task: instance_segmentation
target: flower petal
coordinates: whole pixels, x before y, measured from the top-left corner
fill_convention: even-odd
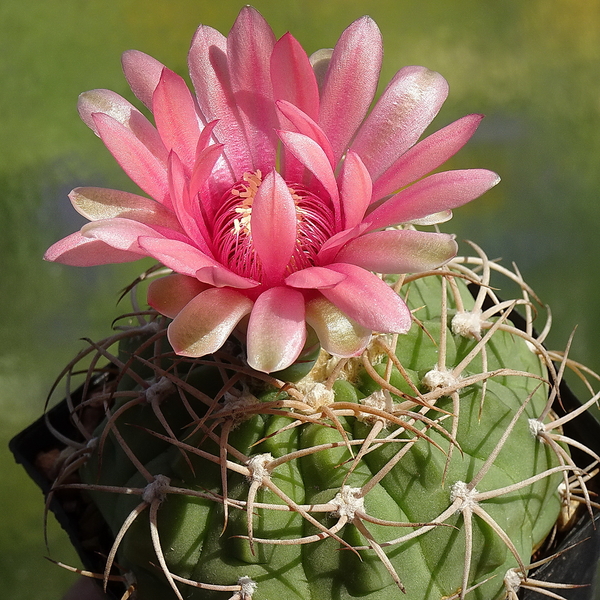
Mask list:
[[[194,278],[176,273],[152,280],[148,287],[147,298],[148,304],[160,313],[168,317],[173,318],[196,296],[208,288],[207,284],[202,283]]]
[[[339,184],[343,216],[343,228],[348,229],[353,228],[361,222],[372,198],[372,182],[368,171],[358,154],[349,149],[344,162],[338,179]]]
[[[168,339],[176,353],[183,356],[198,357],[213,353],[223,345],[241,319],[251,311],[253,304],[251,300],[239,292],[228,288],[211,288],[194,297],[178,314],[168,328]]]
[[[224,187],[230,188],[234,182],[223,182],[222,178],[216,172],[218,168],[217,164],[221,159],[223,152],[224,146],[220,144],[214,144],[205,148],[197,154],[196,161],[191,176],[189,184],[189,193],[191,204],[189,208],[190,213],[197,219],[198,223],[202,223],[201,227],[202,231],[206,229],[205,223],[204,210],[207,215],[207,220],[211,220],[219,206],[222,195],[221,193],[211,193],[209,189],[207,194],[203,196],[202,201],[195,201],[200,193],[206,188],[210,188],[210,184],[215,182],[218,178],[218,185],[220,186],[224,183]]]
[[[207,148],[211,144],[214,137],[214,130],[217,124],[218,124],[218,120],[214,120],[206,123],[206,124],[201,130],[196,149],[196,154],[198,154]]]
[[[333,355],[346,358],[360,355],[371,339],[371,330],[360,325],[348,317],[326,298],[320,296],[310,300],[306,305],[306,321],[315,331],[324,350]]]
[[[181,232],[181,228],[175,214],[161,204],[151,199],[124,191],[93,187],[81,187],[73,189],[69,197],[75,209],[82,215],[91,221],[101,220],[120,217],[140,222],[151,226],[155,225]]]
[[[188,237],[194,241],[201,251],[208,255],[213,255],[207,242],[206,228],[199,208],[195,210],[189,194],[188,184],[183,164],[175,152],[171,152],[169,159],[169,170],[168,168],[170,196],[174,211],[180,224]]]
[[[154,58],[142,52],[135,50],[128,50],[123,53],[122,58],[122,67],[126,78],[134,94],[148,109],[152,110],[152,101],[153,95],[162,73],[164,65]]]
[[[439,111],[448,94],[448,84],[440,74],[423,67],[409,66],[400,70],[392,80],[359,130],[350,148],[360,155],[374,180],[380,175],[417,141]]]
[[[270,61],[270,70],[273,89],[273,96],[275,100],[283,100],[295,106],[315,122],[319,117],[319,92],[316,78],[311,64],[306,53],[299,42],[288,32],[281,37],[274,46]]]
[[[140,237],[138,241],[140,247],[144,249],[146,253],[174,271],[191,277],[195,277],[207,284],[219,287],[228,286],[243,289],[255,287],[258,283],[231,272],[222,265],[189,243],[179,240],[154,237]]]
[[[268,23],[256,9],[247,6],[242,8],[227,38],[227,53],[232,88],[245,130],[253,160],[253,168],[267,172],[274,164],[277,145],[276,129],[278,122],[273,101],[270,68],[270,60],[275,43],[275,37]]]
[[[414,225],[427,226],[434,225],[446,222],[452,219],[453,215],[452,210],[445,210],[437,213],[433,213],[422,218],[414,219],[406,222]]]
[[[259,282],[254,281],[231,272],[219,264],[203,266],[196,271],[195,276],[199,281],[207,283],[211,286],[219,288],[224,287],[230,287],[240,289],[250,289],[258,286]]]
[[[132,131],[108,115],[100,113],[94,113],[93,118],[101,138],[106,146],[129,177],[143,190],[156,200],[170,208],[170,200],[168,196],[168,183],[166,167],[165,163],[161,160],[145,145],[139,139]]]
[[[253,202],[250,223],[254,248],[259,256],[263,267],[263,275],[266,283],[280,282],[293,254],[296,243],[297,224],[296,219],[296,207],[292,196],[285,181],[275,170],[267,174],[259,187]]]
[[[367,234],[350,241],[336,256],[336,262],[346,262],[374,272],[389,274],[416,273],[436,268],[444,264],[456,255],[458,247],[452,235],[411,230],[387,230]]]
[[[155,228],[144,224],[140,222],[124,218],[112,218],[99,221],[93,221],[83,226],[80,231],[82,236],[100,240],[112,247],[117,249],[136,253],[143,256],[148,255],[138,243],[138,239],[142,236],[148,236],[154,238],[163,238],[164,236]]]
[[[114,248],[102,241],[83,236],[80,232],[75,232],[52,245],[45,253],[44,260],[61,263],[66,265],[83,267],[130,262],[139,260],[143,256],[138,253]]]
[[[376,92],[383,52],[381,34],[375,22],[370,17],[362,17],[350,25],[342,34],[333,51],[322,90],[319,122],[331,142],[335,155],[336,162],[338,162],[365,116]]]
[[[320,265],[325,266],[334,261],[335,257],[340,249],[351,240],[365,233],[369,228],[369,223],[361,223],[352,228],[344,230],[336,234],[324,243],[318,254],[318,261]]]
[[[126,100],[113,91],[101,89],[81,93],[78,100],[78,111],[82,120],[100,137],[100,133],[93,115],[97,113],[108,115],[129,130],[158,160],[165,162],[168,154],[157,130],[144,115]]]
[[[287,368],[297,359],[304,346],[306,339],[305,313],[304,298],[301,292],[283,287],[274,287],[261,294],[254,303],[248,324],[247,339],[247,356],[248,364],[256,370],[269,373]]]
[[[319,125],[306,114],[298,108],[292,104],[283,100],[278,100],[276,103],[279,110],[290,122],[297,132],[307,136],[312,139],[322,148],[330,162],[332,169],[336,168],[333,150],[327,137]]]
[[[178,273],[193,277],[200,268],[208,266],[213,266],[218,263],[195,247],[188,243],[177,240],[167,239],[158,239],[154,237],[141,237],[139,241],[140,246],[151,256],[167,267]]]
[[[314,72],[320,94],[321,95],[333,53],[334,49],[332,48],[321,48],[309,56],[309,61]]]
[[[411,326],[411,314],[403,300],[392,289],[389,285],[372,273],[354,265],[341,263],[330,264],[328,268],[348,276],[334,287],[320,289],[323,295],[349,317],[361,325],[374,331],[389,333],[405,333]]]
[[[365,217],[364,222],[368,223],[371,230],[378,229],[422,218],[435,213],[458,207],[480,196],[500,181],[499,176],[495,173],[482,169],[448,171],[434,174],[419,181],[384,202]]]
[[[291,287],[303,289],[321,289],[334,287],[347,277],[342,274],[324,267],[310,267],[290,274],[285,280],[285,283]]]
[[[419,142],[396,160],[381,176],[374,181],[373,198],[377,199],[385,196],[417,180],[440,166],[461,149],[475,132],[483,117],[479,114],[472,114],[462,118],[434,133]]]
[[[196,149],[200,135],[200,125],[193,98],[183,78],[165,67],[153,96],[152,108],[158,131],[168,151],[174,151],[190,173],[195,163]]]
[[[219,120],[214,132],[219,141],[226,146],[224,154],[228,165],[231,170],[231,177],[233,181],[239,180],[252,164],[252,160],[249,143],[232,90],[226,52],[227,40],[221,33],[210,27],[200,26],[193,38],[188,57],[190,73],[200,109],[207,121]]]
[[[224,145],[219,143],[212,143],[213,132],[219,121],[211,121],[201,132],[195,152],[195,160],[190,179],[190,189],[192,195],[196,195],[207,181],[210,175],[213,170],[219,156],[223,153]],[[228,185],[232,185],[234,181],[230,180]]]
[[[332,201],[335,210],[336,220],[340,220],[340,206],[339,193],[333,170],[325,152],[317,142],[303,134],[287,131],[279,131],[279,136],[287,148],[318,180],[322,184]]]

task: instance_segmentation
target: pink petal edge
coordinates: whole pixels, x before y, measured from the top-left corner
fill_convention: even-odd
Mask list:
[[[372,335],[372,331],[355,322],[342,312],[333,304],[322,296],[317,296],[306,303],[306,321],[314,330],[318,337],[322,347],[325,351],[335,356],[347,358],[360,355],[368,345]]]
[[[421,180],[388,199],[366,216],[364,221],[370,223],[369,228],[373,230],[408,222],[461,206],[480,196],[498,183],[500,179],[496,173],[482,169],[447,171],[431,175]]]
[[[75,232],[52,245],[44,255],[44,260],[51,262],[58,262],[70,266],[85,267],[138,261],[143,256],[138,253],[113,248],[103,241],[82,236],[80,232]]]
[[[349,143],[365,117],[376,91],[383,54],[381,34],[375,22],[369,17],[365,16],[352,23],[342,34],[333,51],[321,92],[321,101],[319,122],[331,142],[337,163],[347,148]]]
[[[336,263],[328,266],[333,270],[346,275],[345,279],[333,287],[320,289],[323,295],[349,317],[364,327],[382,333],[406,333],[411,325],[411,314],[403,300],[392,289],[389,285],[372,273],[354,265],[343,263]]]
[[[147,297],[148,304],[160,313],[171,318],[175,318],[184,307],[196,296],[200,293],[208,289],[207,285],[202,283],[194,278],[176,273],[169,275],[152,280],[148,286]]]
[[[250,313],[253,304],[251,300],[239,292],[228,288],[210,288],[194,297],[178,314],[168,328],[168,339],[176,353],[183,356],[198,357],[216,352],[224,343],[242,318]]]
[[[298,291],[283,287],[274,287],[261,294],[256,300],[249,319],[247,334],[247,356],[248,364],[256,370],[269,373],[287,368],[297,359],[304,346],[306,339],[305,310],[303,294]]]
[[[352,240],[340,250],[336,257],[336,262],[349,263],[373,272],[388,274],[416,273],[438,268],[456,255],[458,247],[453,235],[409,230],[387,230],[372,232]]]

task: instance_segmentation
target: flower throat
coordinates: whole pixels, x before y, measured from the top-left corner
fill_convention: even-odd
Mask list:
[[[216,215],[213,240],[215,254],[223,264],[239,275],[259,281],[262,279],[262,265],[253,243],[251,226],[252,206],[257,192],[262,182],[262,174],[260,170],[244,173],[242,177],[224,196],[220,207]],[[334,233],[334,219],[330,203],[316,196],[300,184],[288,184],[288,189],[292,196],[296,210],[296,244],[287,270],[287,274],[315,265],[318,251],[322,246]]]

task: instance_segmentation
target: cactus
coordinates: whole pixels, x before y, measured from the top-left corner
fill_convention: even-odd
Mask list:
[[[536,586],[529,573],[532,558],[553,530],[560,512],[579,500],[593,510],[587,486],[599,457],[562,433],[564,420],[553,413],[567,359],[546,350],[532,325],[537,299],[518,274],[493,263],[474,245],[476,256],[458,258],[454,235],[416,229],[448,221],[453,210],[496,186],[500,177],[485,168],[434,172],[470,139],[483,116],[469,115],[418,141],[445,101],[449,86],[441,75],[422,67],[403,67],[374,103],[383,52],[380,29],[366,16],[346,28],[334,48],[308,55],[289,33],[277,40],[261,14],[245,6],[227,37],[201,25],[192,42],[188,61],[195,97],[180,76],[142,52],[126,51],[122,66],[133,92],[153,113],[155,125],[124,98],[106,89],[81,94],[78,111],[132,179],[149,197],[111,189],[77,188],[69,195],[76,209],[91,221],[47,250],[45,259],[83,267],[152,257],[162,265],[146,273],[148,310],[140,310],[134,284],[134,310],[105,341],[91,343],[65,370],[68,386],[81,365],[87,375],[80,403],[67,398],[79,439],[61,438],[67,447],[50,496],[68,489],[83,490],[113,534],[102,580],[124,580],[140,600],[311,598],[334,600],[345,598],[428,600],[514,598],[519,588]],[[490,281],[492,274],[503,275],[520,290],[515,300],[499,300]],[[589,458],[590,466],[577,468],[568,451],[573,444]],[[526,314],[524,330],[513,325],[516,307]]]
[[[150,310],[129,316],[113,336],[84,350],[70,366],[72,373],[89,354],[88,383],[100,372],[109,374],[100,386],[88,384],[86,397],[71,409],[81,435],[54,488],[84,488],[108,524],[115,539],[103,577],[131,581],[140,600],[168,599],[364,598],[381,600],[402,597],[409,599],[502,598],[526,582],[530,558],[553,529],[567,496],[558,489],[586,489],[587,473],[575,468],[552,408],[561,374],[532,328],[533,294],[519,276],[490,261],[479,248],[477,257],[457,257],[440,269],[391,281],[412,310],[414,321],[407,335],[377,335],[360,357],[339,359],[322,352],[300,372],[263,374],[246,366],[243,347],[233,338],[215,355],[192,359],[175,355],[166,338],[166,319]],[[512,301],[499,301],[490,285],[490,273],[510,278],[520,286],[521,296]],[[517,304],[528,315],[525,331],[515,328],[510,319]],[[78,469],[79,483],[64,483]],[[477,286],[474,296],[466,285]],[[110,366],[98,367],[108,357]]]

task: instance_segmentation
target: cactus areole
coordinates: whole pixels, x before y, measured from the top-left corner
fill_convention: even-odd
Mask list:
[[[81,266],[154,258],[163,265],[147,274],[149,310],[138,310],[118,323],[114,335],[83,350],[64,371],[69,382],[85,359],[87,378],[81,403],[69,402],[77,439],[66,439],[51,495],[82,489],[113,534],[101,580],[124,582],[125,596],[146,600],[188,599],[275,600],[397,599],[427,600],[516,598],[518,588],[535,585],[528,574],[534,553],[547,542],[562,508],[578,498],[591,507],[586,485],[592,470],[575,467],[553,407],[562,373],[532,327],[536,298],[518,274],[491,262],[477,246],[473,257],[456,257],[457,245],[452,235],[416,229],[449,220],[451,210],[481,195],[498,182],[497,174],[481,169],[431,173],[460,149],[476,129],[482,115],[469,115],[418,141],[448,95],[442,76],[418,66],[401,68],[369,112],[377,86],[382,55],[381,33],[367,16],[348,26],[333,50],[320,50],[309,57],[290,33],[277,40],[259,12],[245,6],[227,38],[206,25],[197,29],[188,58],[195,96],[179,76],[142,52],[130,51],[123,56],[124,73],[134,93],[153,113],[154,125],[125,99],[105,89],[81,94],[80,115],[147,196],[99,188],[76,188],[69,197],[90,223],[48,249],[46,259]],[[499,300],[490,279],[501,275],[519,290],[514,300]],[[516,329],[510,318],[517,304],[526,317],[526,330]]]

